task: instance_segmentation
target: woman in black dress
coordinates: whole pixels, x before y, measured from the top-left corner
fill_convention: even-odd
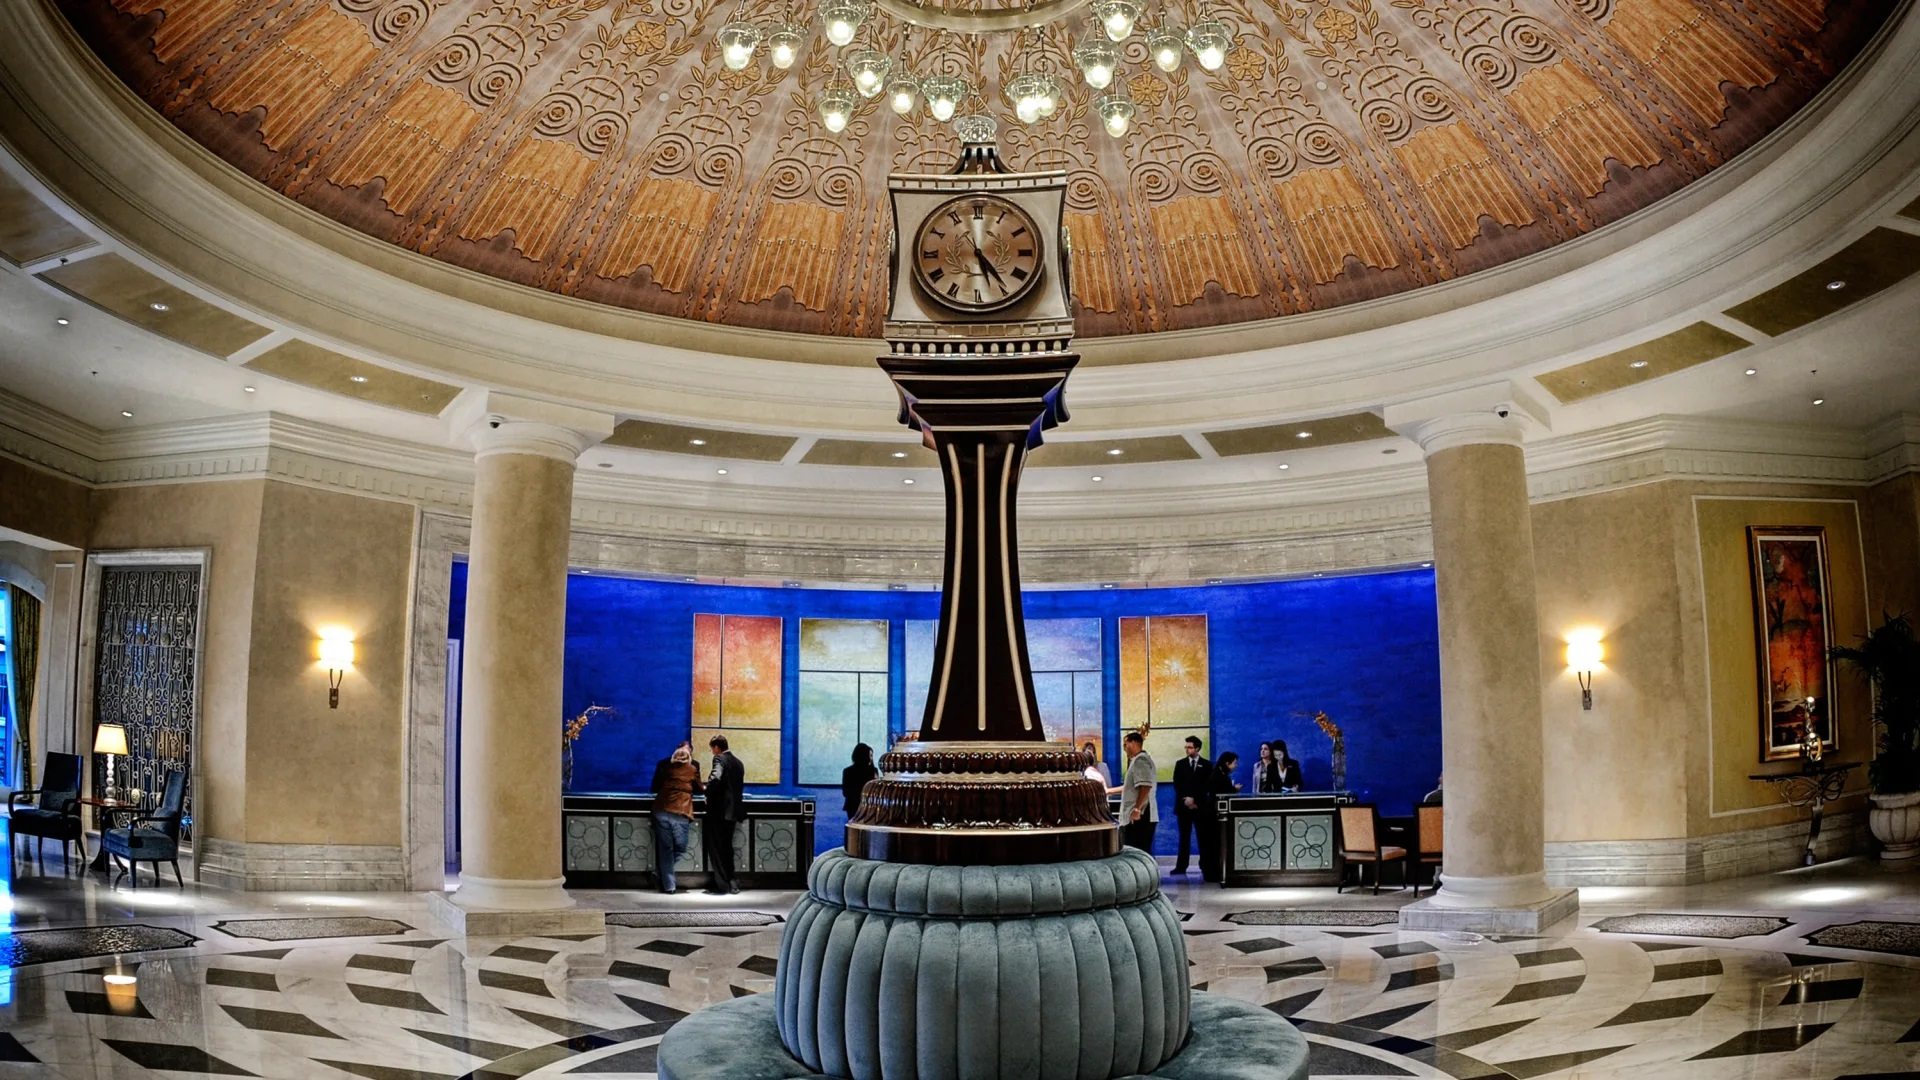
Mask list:
[[[1259,749],[1259,756],[1254,768],[1254,777],[1257,794],[1277,794],[1281,792],[1284,775],[1279,755],[1275,751],[1274,742],[1261,742]]]
[[[852,764],[843,770],[842,785],[846,814],[850,819],[859,808],[863,790],[867,783],[878,777],[878,771],[874,764],[872,747],[863,742],[856,745],[852,753]]]

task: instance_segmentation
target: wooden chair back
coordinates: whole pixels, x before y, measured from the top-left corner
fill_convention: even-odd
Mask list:
[[[1338,808],[1339,821],[1341,833],[1340,846],[1344,852],[1378,852],[1377,808],[1372,805],[1343,805]]]
[[[1417,838],[1418,852],[1422,855],[1443,854],[1444,824],[1443,805],[1421,805],[1416,808],[1417,822]]]

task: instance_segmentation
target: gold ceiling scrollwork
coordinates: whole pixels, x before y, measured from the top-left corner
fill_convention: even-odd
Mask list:
[[[944,62],[979,85],[973,105],[999,120],[1002,154],[1013,167],[1067,170],[1066,219],[1082,337],[1200,328],[1336,307],[1470,274],[1541,250],[1623,218],[1722,165],[1791,116],[1853,58],[1895,5],[1889,0],[1205,0],[1170,0],[1147,16],[1186,25],[1208,16],[1231,26],[1233,39],[1218,70],[1158,71],[1138,38],[1125,43],[1117,79],[1137,108],[1130,129],[1109,138],[1069,57],[1085,32],[1077,15],[1029,35],[952,33],[876,20],[853,47],[876,47],[923,74]],[[886,288],[886,173],[949,168],[960,150],[950,126],[861,99],[842,133],[827,132],[813,104],[843,56],[816,37],[792,69],[725,67],[713,34],[730,17],[765,23],[790,13],[778,0],[52,0],[127,84],[184,131],[254,178],[367,234],[479,272],[582,299],[685,318],[806,333],[877,336]],[[1066,91],[1057,113],[1030,125],[1016,122],[999,88],[1036,64],[1059,77]],[[954,17],[985,10],[979,0],[939,0]]]

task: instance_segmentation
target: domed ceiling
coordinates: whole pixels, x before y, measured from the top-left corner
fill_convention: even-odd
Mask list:
[[[812,104],[839,53],[817,38],[800,65],[727,70],[711,31],[740,12],[759,22],[782,15],[778,0],[239,0],[57,0],[84,39],[130,87],[191,137],[262,183],[354,229],[458,266],[568,296],[675,317],[812,334],[877,336],[884,313],[888,172],[945,169],[959,149],[948,126],[864,102],[844,134],[829,135]],[[1233,26],[1237,42],[1219,71],[1157,72],[1133,37],[1122,76],[1140,110],[1128,135],[1112,140],[1089,114],[1091,92],[1077,80],[1055,116],[1028,128],[1002,115],[1002,154],[1016,167],[1070,170],[1069,218],[1080,333],[1095,336],[1196,328],[1316,311],[1438,283],[1539,251],[1627,216],[1730,160],[1799,109],[1855,55],[1893,5],[1884,0],[1167,0],[1168,17],[1186,23],[1210,15]],[[1014,37],[956,39],[976,71],[1011,78]],[[1067,25],[1044,32],[1056,63],[1072,45]],[[876,43],[924,61],[934,41]]]

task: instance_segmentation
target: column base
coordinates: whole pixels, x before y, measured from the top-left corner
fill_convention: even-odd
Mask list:
[[[1417,901],[1399,909],[1399,924],[1402,930],[1413,931],[1440,930],[1502,935],[1538,933],[1576,914],[1579,908],[1579,891],[1569,888],[1548,889],[1545,896],[1531,901],[1497,906],[1471,907],[1443,905],[1434,897]]]
[[[430,893],[427,899],[428,910],[436,920],[463,937],[516,937],[567,934],[600,934],[605,932],[605,911],[574,907],[534,907],[530,906],[496,907],[475,903],[481,896],[466,896],[468,886],[464,886],[456,894]]]

